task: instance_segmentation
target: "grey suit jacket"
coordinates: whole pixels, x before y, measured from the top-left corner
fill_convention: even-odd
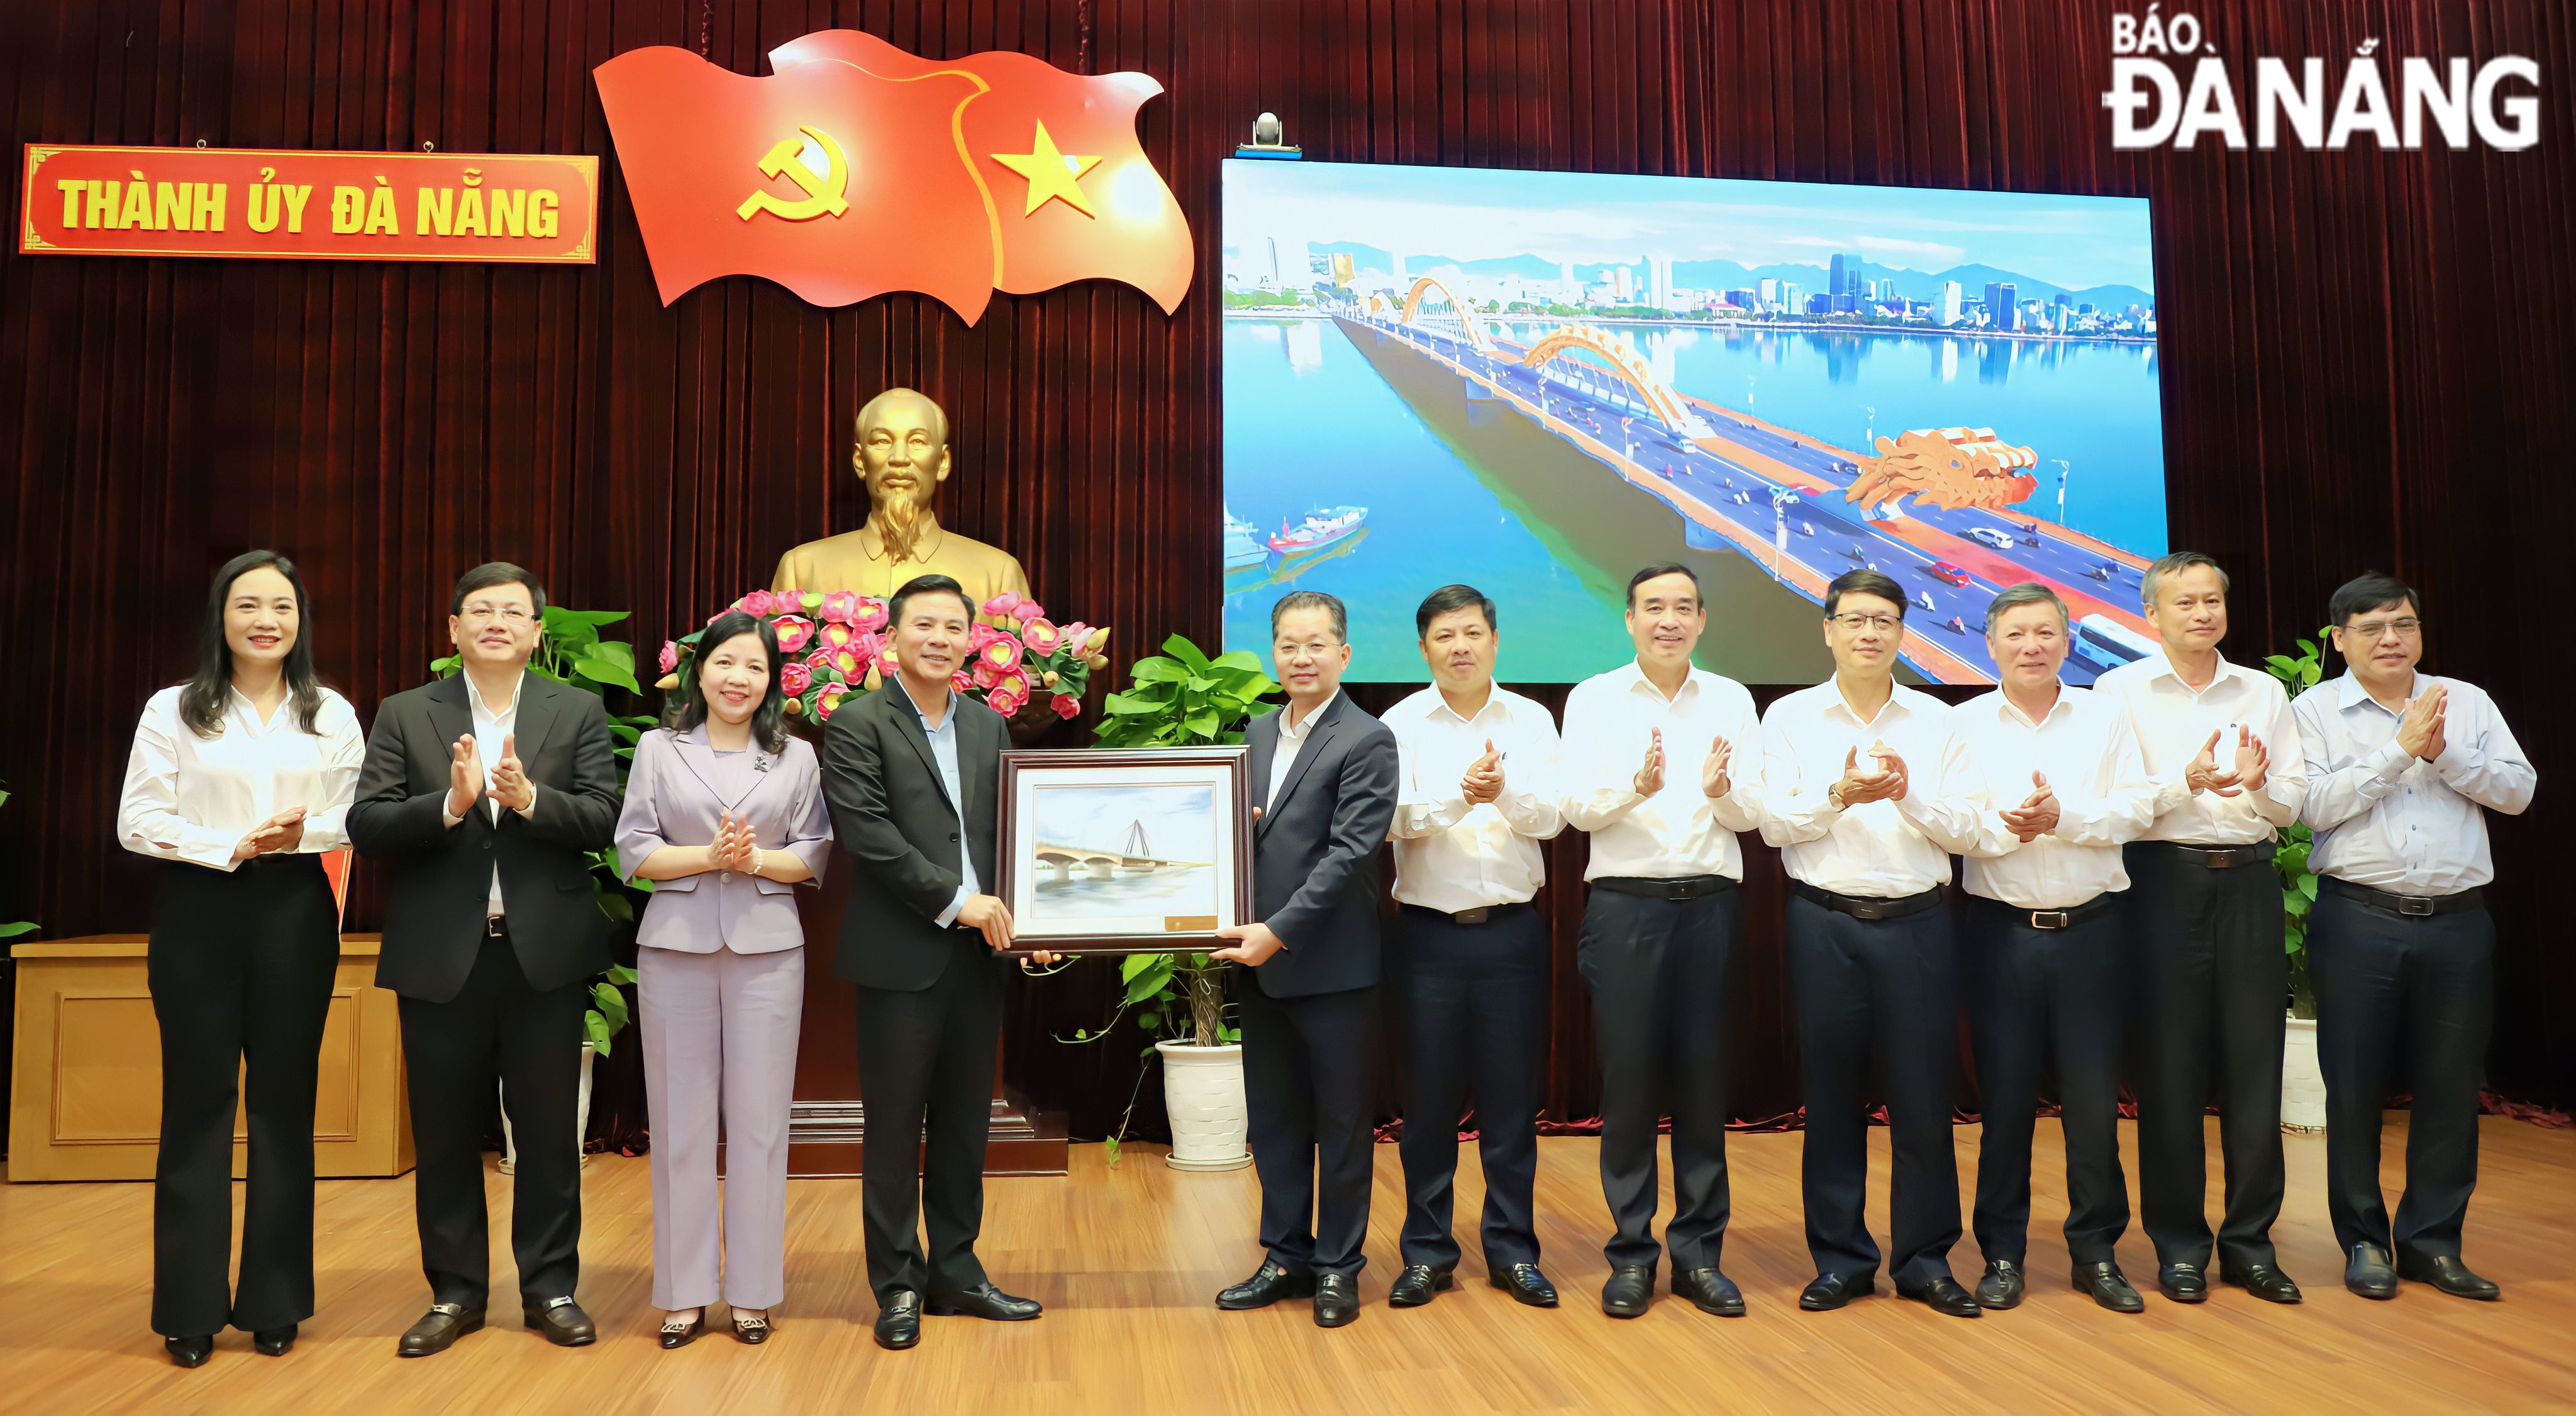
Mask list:
[[[1255,912],[1282,939],[1283,949],[1252,973],[1265,993],[1278,999],[1371,987],[1379,981],[1380,852],[1393,821],[1400,779],[1396,738],[1384,724],[1339,693],[1321,712],[1291,765],[1277,801],[1267,799],[1280,738],[1278,712],[1254,720],[1245,731],[1251,792],[1262,814],[1254,826]]]
[[[824,727],[823,778],[839,848],[855,872],[834,961],[835,975],[863,986],[900,992],[928,989],[954,964],[1001,966],[978,932],[938,925],[963,880],[961,865],[969,851],[984,892],[997,893],[998,790],[1001,752],[1008,746],[1006,723],[995,711],[960,694],[954,701],[963,807],[950,801],[918,712],[899,683],[844,702]]]
[[[615,843],[621,872],[630,877],[644,860],[665,845],[702,846],[712,842],[726,812],[750,823],[764,852],[791,852],[803,859],[819,882],[831,852],[831,831],[817,756],[810,744],[791,736],[775,756],[757,747],[737,755],[718,756],[703,724],[682,735],[657,728],[642,735],[631,766]],[[722,948],[746,955],[801,947],[803,940],[794,884],[731,872],[705,872],[656,882],[636,938],[639,946],[705,954]]]

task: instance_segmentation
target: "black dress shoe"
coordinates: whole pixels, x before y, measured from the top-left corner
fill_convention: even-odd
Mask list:
[[[1899,1289],[1899,1296],[1923,1303],[1937,1313],[1949,1316],[1969,1318],[1981,1317],[1983,1311],[1973,1295],[1952,1277],[1945,1274],[1910,1292]]]
[[[1313,1314],[1316,1327],[1336,1328],[1350,1324],[1359,1316],[1360,1306],[1354,1276],[1335,1274],[1316,1275],[1313,1303]]]
[[[2414,1255],[2401,1252],[2397,1266],[2399,1275],[2409,1281],[2426,1283],[2447,1294],[2482,1301],[2492,1301],[2500,1298],[2500,1286],[2470,1271],[2459,1257],[2444,1255]]]
[[[2172,1302],[2190,1304],[2204,1303],[2208,1296],[2207,1278],[2201,1266],[2187,1263],[2168,1263],[2160,1266],[2157,1282],[2162,1295]]]
[[[875,1340],[879,1346],[888,1350],[905,1350],[917,1345],[920,1335],[919,1296],[911,1290],[897,1292],[882,1303],[874,1328]]]
[[[2221,1264],[2222,1281],[2244,1288],[2254,1296],[2265,1301],[2286,1305],[2301,1303],[2303,1295],[2297,1285],[2278,1268],[2267,1264],[2252,1264],[2241,1267]]]
[[[208,1359],[214,1347],[214,1337],[208,1335],[191,1337],[170,1337],[165,1339],[165,1346],[174,1363],[184,1368],[193,1368],[203,1365]]]
[[[432,1355],[446,1351],[459,1338],[482,1329],[485,1324],[485,1309],[479,1307],[469,1308],[455,1303],[435,1303],[423,1317],[412,1325],[398,1340],[397,1355],[405,1358]]]
[[[1738,1286],[1715,1267],[1678,1272],[1671,1283],[1674,1296],[1686,1299],[1703,1312],[1722,1317],[1741,1317],[1746,1312],[1745,1303]]]
[[[1875,1274],[1819,1274],[1800,1294],[1798,1305],[1803,1310],[1813,1312],[1833,1311],[1842,1308],[1853,1298],[1875,1292]]]
[[[1992,1310],[2007,1310],[2017,1307],[2022,1301],[2025,1291],[2025,1275],[2019,1263],[2011,1260],[1989,1260],[1974,1293],[1975,1300],[1983,1307]]]
[[[1559,1296],[1556,1290],[1534,1263],[1517,1263],[1505,1269],[1489,1271],[1489,1282],[1492,1287],[1509,1292],[1519,1302],[1533,1307],[1552,1308],[1559,1306]]]
[[[2146,1308],[2143,1298],[2122,1273],[2115,1262],[2104,1261],[2073,1266],[2072,1281],[2076,1290],[2089,1294],[2100,1307],[2120,1313],[2141,1313]]]
[[[931,1316],[971,1316],[992,1321],[1027,1321],[1039,1317],[1044,1309],[1038,1301],[1005,1294],[988,1281],[964,1292],[945,1296],[933,1295],[923,1309]]]
[[[689,1344],[706,1331],[705,1312],[703,1307],[686,1322],[676,1324],[667,1319],[658,1332],[659,1345],[664,1350],[676,1350]]]
[[[2344,1280],[2348,1290],[2362,1297],[2377,1300],[2394,1299],[2398,1288],[2398,1274],[2385,1254],[2374,1246],[2364,1243],[2353,1246]]]
[[[735,1316],[732,1321],[732,1331],[737,1340],[747,1345],[759,1345],[765,1342],[771,1334],[772,1329],[767,1316],[756,1317]]]
[[[1435,1269],[1426,1265],[1412,1265],[1405,1267],[1389,1291],[1390,1307],[1408,1308],[1427,1305],[1438,1292],[1454,1287],[1453,1270],[1447,1268]]]
[[[1242,1282],[1221,1291],[1216,1300],[1216,1307],[1228,1311],[1245,1311],[1263,1308],[1279,1301],[1314,1297],[1317,1283],[1313,1275],[1293,1275],[1276,1263],[1265,1262],[1254,1274]]]
[[[261,1330],[254,1333],[254,1347],[259,1353],[273,1357],[282,1356],[292,1347],[298,1335],[298,1324],[290,1323],[277,1328]]]
[[[552,1344],[569,1347],[590,1345],[596,1341],[596,1325],[569,1294],[533,1305],[523,1304],[523,1324],[542,1334]]]
[[[1633,1318],[1643,1315],[1652,1303],[1655,1270],[1650,1266],[1622,1266],[1614,1268],[1602,1291],[1602,1306],[1605,1314],[1617,1318]]]

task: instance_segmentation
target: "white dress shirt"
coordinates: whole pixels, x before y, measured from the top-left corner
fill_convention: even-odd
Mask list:
[[[1742,855],[1735,834],[1758,825],[1759,725],[1751,695],[1739,682],[1693,667],[1676,695],[1668,700],[1634,662],[1583,681],[1568,695],[1558,773],[1563,822],[1591,834],[1586,880],[1608,877],[1671,878],[1716,875],[1742,880]],[[1701,772],[1714,740],[1723,735],[1732,749],[1728,795],[1713,800],[1702,791]],[[1661,731],[1665,764],[1662,788],[1652,797],[1639,797],[1633,782],[1656,729]]]
[[[1545,877],[1539,842],[1557,835],[1563,826],[1553,779],[1559,737],[1544,706],[1495,685],[1473,717],[1461,717],[1434,686],[1403,699],[1384,718],[1397,740],[1400,760],[1399,798],[1392,831],[1396,871],[1393,893],[1398,902],[1454,913],[1532,899]],[[1490,742],[1502,755],[1503,788],[1494,802],[1471,805],[1462,794],[1462,779]]]
[[[941,928],[952,925],[969,899],[980,892],[980,883],[972,863],[971,843],[965,841],[964,803],[957,728],[958,702],[953,690],[949,694],[946,711],[935,728],[905,687],[896,685],[919,717],[950,802],[960,814],[960,867],[961,883],[948,906],[935,920]]]
[[[1951,878],[1948,850],[1929,839],[1917,823],[1926,797],[1936,789],[1948,733],[1946,705],[1899,683],[1873,717],[1865,721],[1849,707],[1834,679],[1775,700],[1763,719],[1762,836],[1781,849],[1787,874],[1816,888],[1853,897],[1902,898],[1945,885]],[[1881,740],[1907,763],[1908,799],[1834,807],[1828,792],[1845,771],[1848,754],[1857,749],[1864,771],[1875,770],[1869,750]]]
[[[1340,695],[1337,687],[1334,693],[1301,719],[1297,719],[1293,702],[1278,711],[1279,741],[1275,749],[1265,801],[1275,805],[1285,787],[1294,764],[1315,725]]]
[[[180,686],[162,689],[149,700],[138,725],[119,804],[118,837],[125,848],[158,859],[186,861],[229,873],[237,866],[231,854],[246,835],[276,813],[301,805],[307,812],[297,853],[323,853],[347,845],[345,822],[366,748],[353,707],[340,695],[323,687],[312,734],[302,730],[290,696],[265,723],[238,689],[229,693],[218,736],[205,739],[184,724],[179,713]]]
[[[2528,807],[2537,775],[2488,694],[2463,681],[2418,673],[2409,697],[2439,684],[2447,688],[2443,754],[2429,763],[2408,753],[2395,741],[2399,715],[2380,705],[2349,672],[2305,691],[2294,703],[2310,786],[2302,814],[2314,833],[2309,869],[2360,885],[2412,896],[2446,896],[2487,884],[2494,875],[2482,807],[2517,815]]]
[[[1908,795],[1925,797],[1913,818],[1937,845],[1965,857],[1964,886],[1968,893],[2026,910],[2067,910],[2129,886],[2120,847],[2150,826],[2159,788],[2148,773],[2128,716],[2117,701],[2085,689],[2064,685],[2044,717],[2035,723],[1999,689],[1951,709],[1950,731],[1932,790],[1918,777]],[[2033,773],[2044,774],[2060,808],[2057,829],[2024,843],[2003,823],[2001,812],[2019,807],[2037,789]]]
[[[2202,845],[2241,845],[2273,840],[2275,831],[2294,823],[2307,794],[2307,774],[2287,693],[2273,675],[2222,660],[2217,675],[2205,689],[2195,690],[2186,685],[2162,651],[2099,676],[2093,690],[2125,708],[2148,772],[2158,785],[2155,820],[2139,839]],[[2214,731],[2223,735],[2213,758],[2221,770],[2233,770],[2240,726],[2262,742],[2270,755],[2264,789],[2225,797],[2212,792],[2192,793],[2184,777]]]
[[[481,800],[492,820],[497,823],[501,806],[491,795],[492,775],[505,755],[504,749],[515,732],[516,711],[524,696],[525,671],[513,684],[512,699],[497,711],[486,703],[470,674],[464,674],[471,715],[472,731],[482,772]],[[487,915],[497,918],[505,914],[499,868],[496,860],[487,901]],[[536,785],[530,781],[530,804],[519,813],[525,818],[532,817]],[[463,817],[446,815],[442,807],[442,822],[451,829],[460,824]]]

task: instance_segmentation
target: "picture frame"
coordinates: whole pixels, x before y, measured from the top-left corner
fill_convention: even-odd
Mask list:
[[[1014,952],[1092,953],[1199,952],[1225,946],[1216,931],[1253,920],[1252,823],[1246,749],[1240,746],[1164,749],[1013,749],[1001,754],[998,893],[1013,914]]]

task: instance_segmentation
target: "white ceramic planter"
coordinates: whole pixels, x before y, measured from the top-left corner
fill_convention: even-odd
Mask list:
[[[1251,1164],[1247,1148],[1248,1116],[1240,1045],[1201,1046],[1164,1041],[1156,1045],[1164,1066],[1166,1105],[1174,1140],[1166,1163],[1176,1169],[1199,1171],[1233,1170]]]
[[[588,1111],[590,1102],[595,1049],[589,1041],[581,1043],[581,1058],[578,1091],[576,1142],[577,1149],[586,1140]],[[504,1150],[499,1169],[505,1175],[515,1175],[515,1145],[506,1104],[506,1089],[504,1085],[502,1111],[504,1131]],[[582,1164],[587,1165],[587,1153],[582,1156]]]
[[[2287,1020],[2281,1099],[2280,1124],[2285,1131],[2304,1134],[2322,1132],[2326,1125],[2326,1099],[2317,1046],[2315,1020],[2292,1017]]]

